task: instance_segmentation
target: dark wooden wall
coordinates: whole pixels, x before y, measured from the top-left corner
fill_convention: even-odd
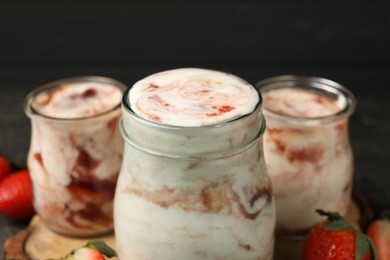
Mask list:
[[[116,78],[129,85],[147,75],[161,70],[191,66],[224,70],[242,77],[253,83],[270,76],[285,74],[300,74],[322,76],[342,83],[354,92],[358,101],[358,107],[351,123],[351,141],[355,152],[356,164],[355,184],[358,190],[363,192],[377,211],[390,207],[389,137],[390,129],[390,81],[390,1],[334,1],[252,0],[232,1],[200,0],[166,1],[162,0],[128,1],[122,0],[106,1],[0,0],[0,151],[14,158],[25,158],[30,136],[29,121],[24,115],[22,106],[23,98],[29,90],[43,83],[60,78],[79,75],[100,75]]]

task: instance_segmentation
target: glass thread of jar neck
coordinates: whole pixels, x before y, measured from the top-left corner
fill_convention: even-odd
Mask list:
[[[137,143],[137,142],[127,135],[123,122],[123,118],[120,122],[120,132],[123,138],[127,144],[132,146],[137,149],[155,156],[166,157],[179,160],[181,159],[194,160],[196,161],[200,159],[205,160],[211,160],[220,159],[236,155],[250,148],[258,142],[262,138],[266,128],[266,123],[264,117],[262,119],[262,124],[260,130],[254,139],[253,139],[248,143],[244,144],[239,147],[236,147],[232,149],[227,151],[219,152],[203,153],[195,155],[186,155],[170,153],[164,153],[141,145]]]

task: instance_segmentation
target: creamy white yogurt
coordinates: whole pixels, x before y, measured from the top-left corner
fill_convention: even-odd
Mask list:
[[[194,68],[182,68],[163,72],[152,75],[141,80],[134,84],[130,91],[129,95],[131,107],[135,113],[149,120],[169,125],[186,126],[200,126],[216,124],[232,120],[252,112],[260,100],[257,91],[248,83],[232,75],[222,72],[210,70]]]
[[[334,100],[326,96],[314,92],[299,88],[284,88],[280,89],[267,92],[264,96],[264,105],[268,110],[285,115],[303,118],[310,118],[327,116],[335,114],[344,108],[346,102],[345,98],[341,96],[340,99]]]
[[[87,117],[100,114],[112,109],[119,104],[122,96],[122,91],[116,87],[98,82],[83,82],[77,83],[65,84],[51,90],[40,93],[35,99],[32,105],[35,110],[41,114],[46,116],[58,118],[65,118],[69,119]]]

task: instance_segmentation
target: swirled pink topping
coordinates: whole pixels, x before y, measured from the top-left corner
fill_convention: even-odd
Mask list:
[[[280,114],[304,118],[310,118],[327,116],[332,115],[342,110],[346,104],[345,98],[339,97],[339,99],[335,100],[327,96],[321,95],[317,93],[299,88],[281,88],[283,89],[273,90],[263,93],[264,103],[264,107],[267,109]]]
[[[43,115],[58,118],[79,118],[97,115],[103,113],[112,109],[120,103],[122,95],[122,90],[117,87],[111,85],[95,82],[83,82],[79,83],[73,83],[59,86],[51,90],[39,93],[33,102],[32,107],[38,112]]]
[[[193,68],[182,68],[158,73],[147,77],[134,84],[130,91],[129,99],[131,107],[136,114],[146,119],[168,125],[183,126],[188,127],[210,125],[226,122],[250,113],[254,110],[259,101],[259,95],[253,86],[239,78],[229,74],[217,71]]]

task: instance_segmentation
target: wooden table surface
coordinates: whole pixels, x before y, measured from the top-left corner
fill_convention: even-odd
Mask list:
[[[315,1],[294,1],[280,0],[257,1],[251,0],[222,2],[201,0],[179,1],[159,1],[155,0],[135,1],[70,1],[22,0],[16,1],[2,0],[0,7],[0,152],[17,161],[25,162],[30,138],[30,124],[23,111],[23,99],[30,90],[44,83],[69,76],[96,75],[111,77],[131,85],[137,80],[157,71],[181,67],[201,67],[226,71],[237,75],[253,83],[271,76],[291,74],[320,76],[339,82],[351,90],[357,98],[357,108],[351,119],[350,136],[355,158],[354,189],[366,196],[376,213],[390,208],[390,96],[390,6],[384,1]],[[0,244],[26,226],[26,223],[18,223],[0,216]]]

